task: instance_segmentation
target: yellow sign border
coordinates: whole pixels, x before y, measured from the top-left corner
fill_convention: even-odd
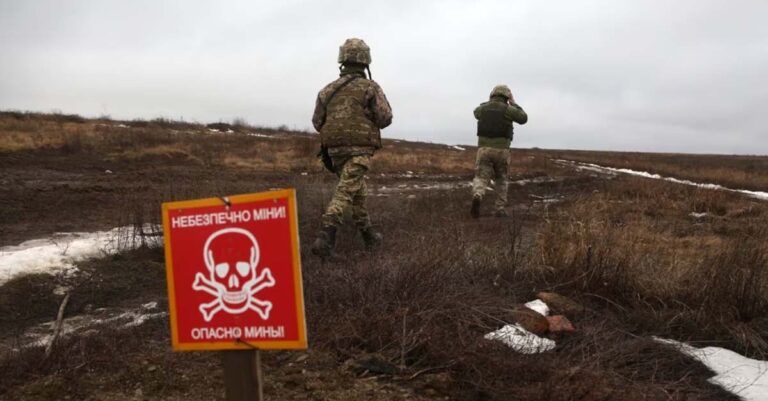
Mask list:
[[[174,282],[169,211],[173,210],[214,206],[219,206],[223,204],[222,198],[211,198],[163,203],[162,207],[166,273],[170,319],[172,347],[174,351],[211,350],[276,349],[307,349],[306,323],[303,294],[303,282],[301,274],[300,246],[298,232],[298,218],[295,189],[285,189],[258,193],[235,195],[227,197],[231,204],[235,204],[274,199],[288,199],[288,213],[290,229],[295,296],[298,339],[294,341],[255,341],[233,342],[214,341],[206,342],[180,342],[178,336],[176,301]]]

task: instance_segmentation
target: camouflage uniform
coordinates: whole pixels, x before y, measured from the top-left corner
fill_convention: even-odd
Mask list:
[[[508,184],[509,148],[513,138],[513,122],[523,124],[527,123],[527,115],[520,106],[515,103],[510,90],[504,85],[499,85],[492,90],[489,102],[483,103],[474,110],[474,114],[478,122],[478,147],[475,170],[475,177],[472,184],[472,191],[473,199],[471,212],[473,217],[479,217],[479,207],[491,180],[494,179],[497,195],[495,203],[495,215],[500,216],[505,216],[508,199]]]
[[[508,180],[509,150],[490,147],[479,147],[477,151],[475,170],[475,176],[472,183],[472,192],[473,198],[482,199],[489,186],[491,178],[495,183],[495,190],[497,194],[495,205],[496,211],[503,213],[508,201]]]
[[[359,229],[364,230],[370,227],[371,223],[365,203],[367,195],[367,189],[364,175],[370,167],[371,156],[366,154],[356,155],[332,156],[333,161],[339,180],[331,200],[322,218],[322,226],[339,226],[343,224],[343,213],[345,208],[351,205],[353,222]]]
[[[313,252],[322,256],[327,256],[335,244],[335,228],[343,224],[343,213],[346,208],[351,208],[354,223],[361,232],[367,245],[371,245],[379,239],[380,235],[372,231],[370,218],[365,204],[367,193],[365,174],[369,170],[373,153],[381,147],[380,129],[389,126],[392,120],[392,110],[380,85],[365,77],[365,69],[370,62],[370,54],[367,45],[359,39],[348,39],[340,49],[339,60],[342,65],[340,77],[319,92],[312,120],[315,129],[319,132],[322,145],[326,147],[333,162],[333,169],[339,179],[332,198],[322,217],[322,229],[313,247]]]

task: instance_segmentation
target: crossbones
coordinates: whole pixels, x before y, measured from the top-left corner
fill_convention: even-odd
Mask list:
[[[259,276],[254,281],[249,289],[247,284],[242,293],[237,294],[246,297],[246,308],[254,311],[264,320],[268,319],[271,310],[273,306],[271,302],[258,299],[253,295],[266,288],[275,286],[275,281],[269,268],[264,268]],[[236,313],[240,311],[233,310],[224,303],[224,300],[229,294],[222,292],[215,282],[210,281],[201,273],[197,273],[193,285],[194,290],[206,292],[216,297],[212,302],[200,304],[199,308],[206,322],[210,322],[214,315],[223,309],[231,313]],[[238,302],[238,299],[231,299],[230,301]]]
[[[273,287],[276,283],[271,271],[268,267],[260,268],[260,274],[256,275],[260,254],[258,243],[252,233],[240,228],[230,227],[215,232],[207,240],[203,249],[203,258],[209,274],[197,273],[192,286],[194,290],[207,293],[215,297],[211,302],[199,304],[199,309],[205,321],[210,322],[217,313],[222,310],[231,314],[239,314],[249,310],[255,311],[263,320],[267,320],[273,307],[273,303],[254,297],[257,293],[268,287]]]

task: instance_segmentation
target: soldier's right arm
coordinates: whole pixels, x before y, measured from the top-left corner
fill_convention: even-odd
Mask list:
[[[378,128],[383,129],[391,124],[393,116],[391,107],[383,91],[379,85],[372,81],[372,90],[371,99],[372,105],[373,121]]]
[[[313,114],[312,121],[314,128],[319,132],[325,123],[326,115],[326,111],[319,94],[316,101],[315,109]]]
[[[528,119],[527,113],[520,106],[515,103],[511,103],[507,109],[505,113],[505,117],[512,121],[522,125],[526,123]]]

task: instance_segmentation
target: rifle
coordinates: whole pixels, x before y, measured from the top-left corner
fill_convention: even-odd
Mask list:
[[[332,159],[329,154],[326,146],[321,145],[320,149],[316,156],[317,158],[321,159],[324,166],[329,172],[336,173],[334,168]]]

